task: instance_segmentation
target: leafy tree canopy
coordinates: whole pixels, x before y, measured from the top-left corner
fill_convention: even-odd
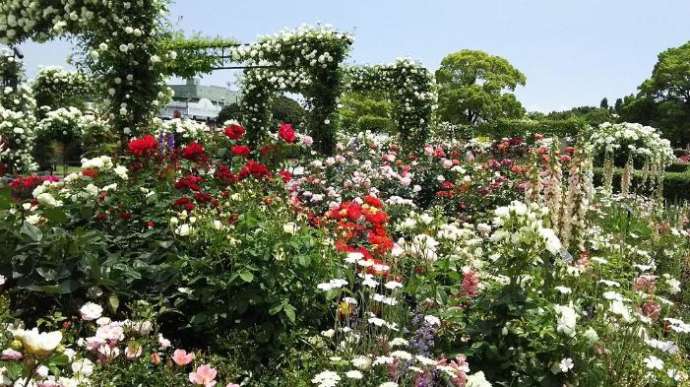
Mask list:
[[[676,145],[684,145],[690,143],[690,41],[679,47],[668,49],[659,54],[651,76],[640,85],[638,95],[629,96],[625,97],[620,108],[621,119],[630,122],[637,122],[656,127],[663,131],[664,135]]]
[[[483,122],[491,121],[501,118],[519,118],[525,114],[525,109],[512,92],[520,85],[526,85],[526,76],[509,63],[506,59],[480,51],[468,50],[462,50],[445,57],[436,73],[436,79],[439,86],[439,113],[442,120],[454,123],[474,125]]]

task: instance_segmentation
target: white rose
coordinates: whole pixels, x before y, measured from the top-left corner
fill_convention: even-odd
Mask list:
[[[99,319],[102,315],[104,309],[99,305],[91,302],[87,302],[89,303],[84,304],[80,309],[81,318],[86,321],[91,321]]]
[[[62,333],[58,331],[47,333],[43,332],[39,332],[37,328],[30,331],[20,330],[14,332],[14,337],[21,341],[27,352],[39,357],[46,357],[49,355],[59,346],[62,339]]]

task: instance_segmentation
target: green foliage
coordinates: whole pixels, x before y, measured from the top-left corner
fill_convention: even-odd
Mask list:
[[[598,106],[602,109],[609,109],[609,105],[608,100],[605,96],[600,103],[600,106]]]
[[[256,144],[272,129],[271,108],[274,95],[279,92],[292,92],[301,94],[305,97],[309,113],[305,120],[310,133],[314,141],[314,148],[325,154],[332,154],[335,150],[336,115],[337,99],[341,92],[342,76],[338,69],[348,54],[352,41],[352,36],[324,27],[305,27],[292,31],[284,31],[279,34],[263,38],[250,46],[235,51],[232,56],[250,65],[262,65],[271,64],[278,69],[245,69],[243,83],[244,88],[241,109],[241,121],[246,125],[251,143]],[[309,59],[305,61],[305,52],[309,54]]]
[[[542,134],[546,136],[554,136],[563,138],[568,137],[575,137],[588,127],[585,121],[575,118],[562,120],[521,120],[501,119],[491,122],[483,123],[474,127],[467,127],[467,132],[469,136],[487,136],[497,139],[516,136],[526,137],[535,134]]]
[[[436,81],[439,86],[439,115],[441,120],[453,123],[473,125],[502,118],[519,118],[524,115],[525,110],[512,92],[517,86],[526,84],[526,77],[505,59],[498,56],[493,56],[481,51],[463,50],[448,55],[442,60],[440,68],[436,71]]]
[[[590,124],[588,125],[596,126],[606,122],[615,122],[616,119],[610,109],[602,107],[583,106],[577,107],[565,111],[548,113],[545,118],[556,121],[569,120],[577,120]],[[640,122],[638,121],[630,121],[633,122]]]
[[[240,105],[236,103],[231,103],[231,104],[224,106],[219,113],[216,119],[217,122],[222,125],[225,122],[229,120],[238,120],[240,116]]]
[[[686,171],[670,172],[665,172],[663,179],[663,197],[670,203],[677,203],[690,202],[690,173],[686,166]],[[643,180],[643,175],[641,171],[637,170],[633,173],[632,186],[631,191],[651,193],[647,190],[639,185]],[[621,168],[615,168],[614,172],[613,187],[614,191],[619,191],[620,187],[620,178],[623,171]],[[595,174],[594,176],[596,184],[601,184],[603,180],[603,170],[600,168],[595,168]]]
[[[185,37],[183,32],[172,32],[162,41],[162,45],[166,51],[173,51],[177,54],[174,60],[169,60],[166,64],[165,73],[187,79],[193,78],[199,74],[206,74],[212,72],[214,68],[220,67],[230,59],[226,55],[232,51],[230,49],[238,47],[240,43],[233,39],[227,39],[218,37],[214,38],[206,38],[197,34],[190,37]]]
[[[299,103],[293,99],[283,95],[279,95],[272,100],[271,113],[274,120],[278,123],[283,122],[297,124],[301,123],[307,115],[307,113],[303,107]]]
[[[360,93],[345,93],[341,98],[340,102],[341,106],[339,110],[341,125],[345,130],[350,131],[359,132],[369,130],[375,132],[379,131],[388,132],[393,132],[395,129],[395,124],[390,118],[392,111],[392,106],[390,102],[383,98],[376,98],[375,94],[371,95],[367,95]]]
[[[629,96],[624,99],[620,108],[620,114],[622,119],[629,122],[637,122],[661,128],[667,138],[675,144],[680,145],[690,143],[690,94],[690,41],[681,46],[669,49],[660,53],[650,78],[644,81],[639,87],[639,94],[635,96]]]

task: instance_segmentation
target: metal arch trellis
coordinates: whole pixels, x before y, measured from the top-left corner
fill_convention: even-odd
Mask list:
[[[234,57],[226,52],[226,49],[252,45],[248,43],[210,43],[206,45],[200,44],[193,46],[186,46],[184,42],[177,45],[172,45],[171,48],[176,50],[189,51],[195,51],[197,56],[216,61],[221,63],[228,61],[235,61]],[[226,70],[241,70],[264,69],[285,69],[290,67],[274,65],[238,65],[234,66],[212,66],[205,70],[211,71]],[[214,55],[209,52],[213,50],[220,50],[220,54]],[[205,55],[198,51],[207,51]]]

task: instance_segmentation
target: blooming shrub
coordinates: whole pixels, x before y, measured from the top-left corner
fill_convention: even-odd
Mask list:
[[[184,144],[195,141],[205,143],[210,141],[212,137],[210,134],[211,129],[206,124],[188,119],[177,119],[162,121],[157,127],[153,134],[157,137],[164,137],[167,135],[174,135],[177,144]]]
[[[51,110],[72,106],[79,108],[83,108],[84,97],[90,94],[92,90],[87,76],[80,72],[70,72],[65,70],[60,67],[49,66],[40,68],[31,86],[38,107],[50,107]]]
[[[669,141],[663,138],[656,129],[651,127],[633,123],[623,123],[617,124],[605,123],[592,130],[589,140],[593,147],[595,152],[609,157],[613,157],[615,152],[616,159],[625,162],[629,155],[642,163],[647,162],[659,165],[662,170],[673,161],[675,157]]]

